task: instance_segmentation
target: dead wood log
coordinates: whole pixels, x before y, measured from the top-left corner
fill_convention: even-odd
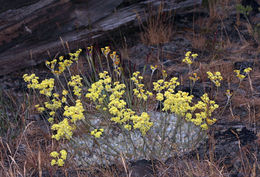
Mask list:
[[[95,40],[100,41],[106,40],[107,34],[117,31],[119,28],[128,26],[124,29],[138,28],[139,23],[146,20],[143,14],[147,9],[147,4],[156,7],[160,5],[160,1],[156,0],[131,1],[127,0],[90,0],[82,2],[78,4],[73,1],[67,0],[34,0],[26,1],[30,3],[16,9],[0,9],[0,76],[26,67],[35,65],[44,61],[49,58],[49,54],[52,56],[64,50],[61,40],[69,44],[70,50],[74,50]],[[201,4],[201,0],[186,0],[179,2],[170,0],[165,2],[164,11],[181,11],[185,9],[194,7]],[[137,19],[137,15],[142,18]],[[18,2],[23,0],[15,0]]]

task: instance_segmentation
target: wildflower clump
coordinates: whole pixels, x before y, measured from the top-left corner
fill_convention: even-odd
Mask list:
[[[49,116],[48,120],[51,124],[52,123],[53,123],[56,111],[63,106],[62,105],[62,104],[59,98],[59,94],[55,93],[53,94],[53,98],[48,101],[44,102],[44,106],[49,114],[50,118]]]
[[[215,102],[215,101],[209,99],[208,95],[205,93],[201,98],[202,101],[200,101],[195,105],[194,106],[194,110],[197,109],[201,111],[202,112],[196,113],[195,114],[195,118],[190,118],[188,119],[196,125],[199,126],[203,129],[205,130],[208,129],[208,126],[213,124],[217,121],[216,120],[215,118],[210,118],[212,117],[212,113],[219,107]]]
[[[34,88],[32,89],[36,88],[37,84],[38,86],[39,80],[38,82],[39,76],[38,78],[35,74],[27,75],[29,74],[24,74],[23,77],[24,81],[27,82],[27,88]]]
[[[185,118],[187,113],[193,109],[191,105],[192,100],[193,96],[186,92],[179,91],[176,93],[171,92],[173,91],[166,91],[164,95],[165,95],[166,98],[164,102],[164,108],[161,110],[165,111],[169,111],[176,114],[176,116],[183,118]]]
[[[242,74],[241,75],[240,70],[234,70],[235,74],[236,72],[236,76],[241,82],[245,77],[246,76]]]
[[[241,82],[246,76],[247,75],[248,75],[251,72],[252,68],[250,67],[246,68],[242,71],[246,74],[246,75],[242,74],[241,74],[240,70],[234,70],[235,74],[236,72],[236,76],[240,81]]]
[[[150,117],[148,113],[144,112],[140,115],[142,116],[139,116],[135,115],[130,118],[133,120],[134,127],[133,125],[134,130],[135,129],[140,129],[141,132],[143,136],[145,136],[147,131],[153,126],[153,122],[150,122]]]
[[[133,77],[131,79],[133,82],[135,86],[135,88],[133,90],[135,96],[137,96],[137,98],[142,99],[145,101],[149,98],[148,97],[153,95],[152,93],[144,89],[144,84],[141,83],[143,79],[143,78],[144,77],[140,76],[140,72],[138,71],[133,73]]]
[[[109,46],[104,47],[106,48],[101,48],[101,51],[107,59],[108,55],[110,52],[111,51]]]
[[[219,83],[223,80],[223,76],[222,78],[220,71],[219,73],[218,71],[213,73],[209,71],[207,73],[209,79],[214,83],[216,87],[220,87],[221,83]]]
[[[53,160],[52,158],[51,164],[52,166],[56,165],[60,166],[60,167],[64,165],[64,162],[67,158],[67,151],[63,149],[63,151],[62,149],[59,153],[56,151],[51,152],[50,155],[53,159],[54,158]]]
[[[190,52],[192,51],[189,51],[185,54],[185,58],[181,61],[189,65],[190,66],[193,62],[198,56],[199,55],[195,53],[193,54]]]
[[[36,110],[44,113],[47,117],[53,132],[52,138],[58,141],[69,142],[77,146],[82,144],[82,141],[73,136],[77,126],[81,128],[86,127],[87,134],[79,137],[88,139],[86,145],[87,152],[92,150],[93,154],[97,153],[105,155],[105,161],[109,155],[118,157],[119,152],[127,152],[129,158],[139,158],[141,153],[142,158],[148,157],[148,155],[155,154],[156,157],[168,157],[171,152],[166,149],[172,149],[174,144],[180,143],[180,147],[183,148],[183,142],[190,144],[189,138],[182,140],[184,136],[187,138],[191,131],[196,133],[202,129],[206,130],[209,126],[216,122],[216,118],[212,118],[213,113],[219,106],[205,94],[201,97],[201,101],[194,103],[192,94],[181,90],[178,87],[180,84],[177,77],[169,78],[166,71],[161,66],[162,78],[152,83],[152,76],[158,66],[150,66],[152,73],[149,85],[145,85],[143,76],[138,71],[133,73],[130,78],[125,77],[119,66],[120,62],[119,57],[116,52],[111,52],[109,47],[102,48],[101,50],[106,59],[111,58],[117,75],[110,71],[109,62],[107,62],[109,72],[103,70],[103,66],[97,67],[94,59],[93,50],[93,46],[87,48],[87,58],[92,72],[86,76],[80,75],[71,75],[70,67],[73,63],[78,61],[81,49],[73,53],[69,53],[69,60],[62,56],[51,61],[46,61],[46,65],[50,68],[55,77],[40,81],[38,77],[34,74],[30,75],[24,75],[24,79],[27,83],[29,88],[36,90],[47,98],[44,102],[35,106]],[[63,150],[58,152],[54,150],[50,155],[52,158],[51,165],[63,166],[67,156],[67,151]],[[220,73],[211,73],[210,79],[219,88],[222,78]],[[187,52],[183,61],[190,66],[198,55]],[[189,130],[188,133],[183,136],[177,133],[187,126]],[[193,73],[189,78],[195,83],[199,78],[197,74]],[[158,112],[151,109],[155,101],[158,103],[160,111]],[[86,110],[95,106],[95,114],[92,114],[92,109]],[[96,145],[100,146],[97,151],[93,150]],[[100,56],[99,58],[101,64],[103,63]],[[250,69],[243,71],[249,73]],[[97,74],[99,70],[103,71]],[[122,142],[126,144],[121,146]],[[83,92],[87,89],[87,93]],[[81,95],[85,94],[85,98]],[[157,152],[153,152],[156,148]],[[113,144],[114,141],[118,142]]]
[[[111,60],[112,58],[113,64],[114,69],[117,69],[120,62],[119,55],[116,54],[116,51],[115,51],[111,54],[110,55]]]
[[[54,124],[53,125],[54,122],[55,114],[58,109],[62,108],[62,103],[66,103],[66,97],[64,97],[68,94],[68,90],[63,90],[62,93],[63,97],[60,101],[60,95],[57,93],[52,93],[54,88],[54,79],[46,79],[41,82],[41,83],[34,81],[37,80],[38,82],[38,77],[37,77],[33,74],[29,76],[25,74],[24,76],[24,80],[29,83],[29,88],[31,88],[38,89],[40,94],[42,94],[48,97],[49,97],[49,101],[44,102],[44,106],[36,105],[35,108],[40,112],[47,110],[49,116],[48,120],[52,125],[51,129],[56,131],[57,133],[51,136],[55,139],[59,140],[62,138],[70,139],[72,137],[73,131],[76,127],[75,125],[78,120],[80,120],[84,119],[84,113],[83,115],[84,110],[83,106],[80,100],[76,100],[76,105],[74,106],[65,106],[63,115],[68,118],[64,118],[61,122]],[[77,76],[72,76],[72,77],[71,81],[67,84],[74,88],[74,94],[80,97],[81,85],[82,87],[81,81],[81,77]]]
[[[82,49],[77,50],[75,53],[70,53],[69,52],[70,60],[77,61],[78,61],[80,53],[82,52]]]
[[[78,50],[74,53],[69,53],[70,58],[69,59],[65,59],[64,56],[60,56],[58,59],[54,59],[51,61],[46,61],[45,63],[47,67],[51,70],[51,72],[57,76],[59,76],[61,74],[72,65],[75,60],[77,63],[80,54],[82,51],[82,49],[80,49]]]
[[[164,96],[162,92],[167,89],[168,89],[169,92],[173,93],[175,88],[180,84],[177,80],[179,79],[177,77],[173,77],[169,82],[167,81],[165,81],[161,79],[156,82],[153,82],[153,90],[157,92],[156,97],[156,98],[158,101],[162,101],[164,98]]]
[[[86,97],[95,102],[97,108],[102,108],[102,110],[108,110],[112,117],[109,119],[121,125],[126,129],[129,130],[135,129],[139,129],[143,135],[147,132],[152,125],[152,122],[149,121],[149,115],[143,114],[140,116],[136,115],[133,109],[127,108],[127,104],[125,100],[124,101],[125,96],[125,92],[126,86],[118,81],[113,82],[111,77],[107,75],[109,73],[106,71],[99,74],[100,80],[92,84],[87,93]],[[143,80],[139,73],[135,73],[132,78],[132,80],[136,85],[137,89],[134,92],[138,97],[146,100],[148,96],[146,95],[152,94],[144,90],[143,87],[144,85],[139,83],[139,80]],[[108,98],[107,103],[103,102],[105,98]]]
[[[85,119],[84,118],[84,113],[83,115],[84,110],[83,106],[80,100],[76,100],[76,105],[74,106],[65,106],[64,109],[65,110],[63,114],[64,116],[72,118],[70,120],[70,121],[75,124],[76,122],[76,121]]]
[[[51,128],[52,130],[56,130],[57,133],[54,135],[52,135],[52,139],[53,138],[57,140],[60,140],[61,138],[65,138],[69,140],[70,140],[73,134],[73,130],[77,129],[76,128],[76,126],[72,124],[72,125],[70,124],[68,119],[66,118],[65,117],[62,121],[56,124],[53,124]]]
[[[80,97],[81,95],[81,89],[82,91],[81,87],[83,86],[81,82],[82,78],[78,75],[74,75],[76,76],[71,76],[71,81],[68,82],[68,85],[73,87],[73,92],[75,96]]]
[[[28,75],[29,74],[24,74],[23,77],[24,81],[28,83],[27,86],[29,88],[31,88],[39,90],[40,94],[46,95],[46,96],[50,97],[53,89],[54,87],[54,79],[52,78],[43,80],[40,84],[38,80],[40,78],[38,77],[34,74]]]
[[[201,128],[205,130],[208,129],[208,125],[211,125],[216,122],[216,119],[211,119],[213,111],[218,108],[218,106],[214,101],[209,99],[207,94],[205,94],[201,97],[202,101],[200,101],[196,104],[193,103],[193,95],[189,95],[189,94],[190,93],[181,91],[175,92],[175,88],[179,85],[179,82],[177,82],[177,78],[173,77],[170,81],[171,82],[167,82],[163,80],[157,80],[159,81],[152,83],[154,84],[154,88],[153,88],[157,93],[156,98],[158,101],[162,101],[162,102],[164,106],[162,110],[163,111],[173,113],[178,117],[178,119],[184,118],[188,121],[192,122],[196,125],[201,127]],[[198,111],[202,111],[200,112],[198,114]],[[194,115],[195,112],[195,117]]]
[[[56,124],[53,124],[51,128],[52,130],[56,130],[57,133],[54,135],[52,135],[52,138],[56,138],[54,139],[59,140],[62,138],[65,138],[69,140],[70,140],[73,134],[73,132],[76,128],[76,122],[80,120],[83,120],[85,117],[83,113],[84,113],[84,109],[82,104],[80,100],[78,99],[76,102],[75,106],[65,106],[63,116],[68,117],[66,118],[65,118],[60,122]]]

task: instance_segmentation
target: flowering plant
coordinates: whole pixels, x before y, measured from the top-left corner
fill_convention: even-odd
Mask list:
[[[153,83],[153,89],[147,90],[148,86],[143,83],[143,77],[138,70],[132,74],[130,78],[125,77],[120,66],[120,61],[116,51],[109,55],[111,51],[109,47],[101,48],[101,50],[107,62],[107,67],[108,71],[103,70],[93,77],[87,77],[79,71],[80,74],[72,75],[71,67],[75,62],[78,66],[79,57],[82,50],[80,49],[74,53],[69,53],[69,60],[62,56],[51,61],[45,63],[54,75],[54,78],[46,79],[40,82],[38,77],[34,74],[29,75],[25,74],[23,77],[29,89],[39,90],[39,94],[46,96],[46,101],[35,106],[39,112],[46,115],[53,132],[52,138],[58,141],[62,140],[66,142],[60,152],[54,151],[49,154],[52,158],[51,165],[63,166],[64,162],[67,158],[67,151],[73,156],[82,164],[92,164],[97,162],[104,163],[108,160],[118,159],[122,152],[130,159],[145,158],[158,158],[163,159],[168,157],[176,150],[184,151],[193,148],[205,134],[203,130],[207,130],[209,126],[215,123],[216,119],[212,117],[214,111],[219,107],[206,93],[201,97],[201,101],[195,102],[191,94],[177,89],[180,84],[177,77],[173,77],[167,81],[167,74],[165,70],[162,71],[163,79],[159,79]],[[97,74],[93,58],[93,47],[89,47],[86,55],[89,67]],[[190,65],[197,56],[196,54],[187,53],[184,62]],[[214,79],[212,74],[211,80],[216,84],[220,78],[219,74],[215,73],[218,77]],[[85,133],[79,137],[72,135],[79,130]],[[77,149],[83,146],[86,151],[79,154]],[[111,58],[113,65],[113,73],[110,67],[109,58]],[[151,66],[152,74],[156,70],[158,66]],[[154,109],[154,104],[160,104],[159,110]],[[200,78],[194,73],[194,82]],[[94,107],[95,114],[91,113]],[[101,161],[96,159],[104,157]]]

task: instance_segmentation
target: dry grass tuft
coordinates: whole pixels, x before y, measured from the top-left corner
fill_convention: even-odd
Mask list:
[[[200,34],[194,34],[192,38],[190,39],[192,44],[192,47],[196,49],[203,50],[205,50],[207,43],[207,38],[204,36]]]
[[[171,39],[174,33],[173,25],[170,21],[171,14],[166,14],[162,11],[163,9],[163,3],[161,3],[155,16],[154,16],[152,12],[151,11],[149,15],[147,18],[147,25],[143,25],[142,23],[142,27],[144,32],[141,33],[141,40],[144,44],[149,45],[157,45],[169,42]]]
[[[216,162],[212,162],[208,160],[200,160],[202,161],[196,160],[188,160],[174,159],[173,163],[167,164],[162,164],[158,167],[159,171],[159,176],[168,177],[172,176],[176,176],[191,177],[189,176],[198,177],[204,176],[213,177],[220,177],[225,176],[225,173],[224,168],[219,166]]]

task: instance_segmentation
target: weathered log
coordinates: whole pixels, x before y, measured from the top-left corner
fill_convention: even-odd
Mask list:
[[[71,51],[76,49],[86,43],[88,44],[94,40],[102,41],[106,39],[108,33],[112,33],[116,31],[121,27],[126,26],[130,29],[136,27],[142,22],[146,19],[143,14],[147,9],[147,4],[156,7],[160,5],[160,1],[156,0],[137,1],[117,0],[89,0],[82,3],[78,4],[68,0],[40,0],[42,1],[31,0],[31,3],[17,9],[0,9],[0,75],[2,75],[30,66],[40,63],[49,58],[48,54],[54,55],[64,50],[61,40],[68,43]],[[170,0],[164,1],[164,12],[173,11],[181,11],[188,8],[193,8],[197,5],[201,5],[201,0],[186,0],[179,2]],[[137,19],[137,15],[142,18]]]

